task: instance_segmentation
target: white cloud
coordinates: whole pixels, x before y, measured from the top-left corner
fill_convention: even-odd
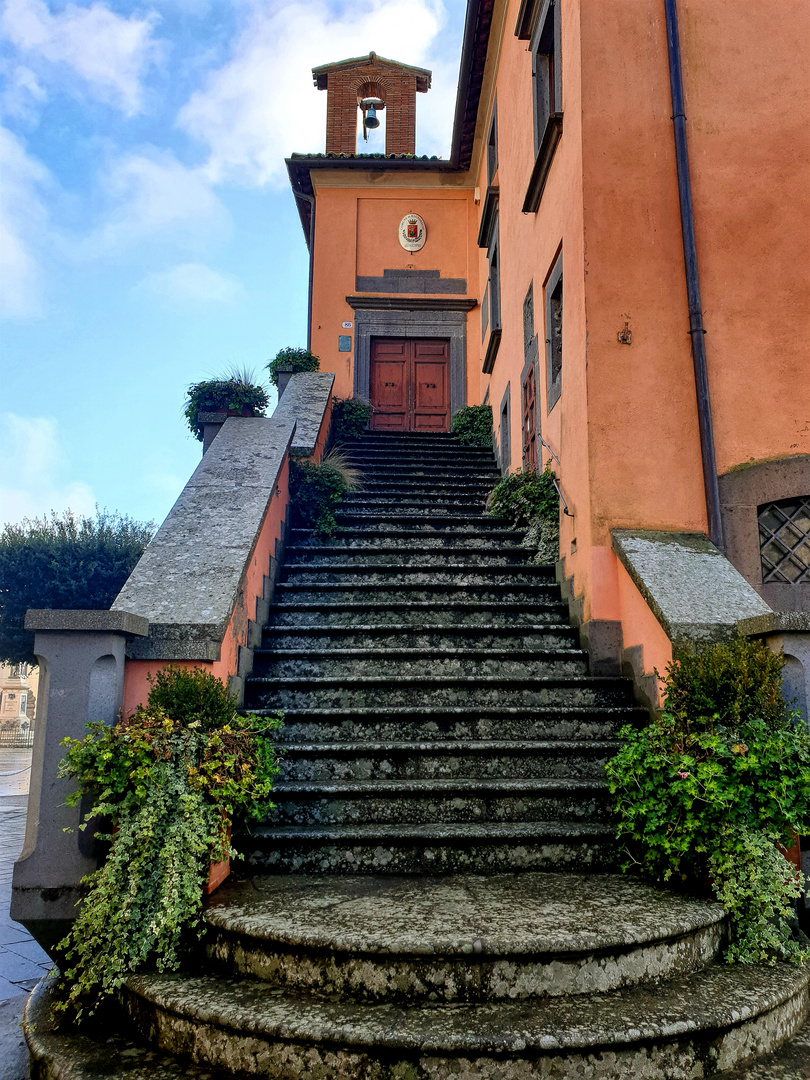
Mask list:
[[[279,184],[287,182],[283,158],[293,150],[318,152],[324,145],[326,94],[313,88],[311,67],[373,51],[409,64],[430,67],[431,49],[436,49],[447,12],[440,0],[362,0],[331,11],[327,4],[296,1],[282,5],[248,5],[249,19],[235,40],[230,61],[209,76],[206,87],[194,94],[179,114],[179,126],[209,147],[208,172],[213,182],[232,180],[251,185]],[[456,60],[441,62],[437,88],[442,108],[426,110],[420,94],[419,137],[421,153],[448,153]],[[446,73],[452,71],[449,94]]]
[[[237,279],[214,270],[202,263],[183,263],[165,270],[150,274],[136,287],[137,291],[146,291],[168,306],[203,305],[233,305],[245,296],[244,288]]]
[[[69,508],[80,514],[93,514],[96,501],[88,483],[70,479],[64,451],[60,439],[56,420],[42,417],[25,417],[12,413],[2,413],[0,417],[0,456],[4,462],[0,480],[0,523],[15,523],[26,517],[42,516],[53,509],[59,512]]]
[[[73,73],[96,97],[121,109],[129,116],[140,112],[142,107],[142,78],[149,67],[159,59],[162,46],[151,36],[158,18],[153,12],[142,17],[117,15],[105,4],[98,2],[83,7],[69,2],[58,13],[52,13],[44,0],[5,0],[0,25],[13,45],[22,52]]]
[[[42,312],[41,287],[41,274],[34,250],[47,225],[47,217],[40,192],[50,183],[50,175],[41,163],[29,155],[21,141],[7,129],[0,127],[0,236],[0,318],[25,319],[39,316]]]
[[[3,109],[6,115],[26,120],[36,119],[40,105],[47,99],[47,93],[34,72],[28,67],[24,65],[17,65],[9,70],[2,98]]]

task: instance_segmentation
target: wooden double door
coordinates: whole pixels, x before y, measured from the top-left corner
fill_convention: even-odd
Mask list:
[[[450,421],[450,362],[449,341],[437,339],[374,338],[371,343],[370,368],[370,398],[373,410],[370,425],[373,430],[404,431],[448,431]]]

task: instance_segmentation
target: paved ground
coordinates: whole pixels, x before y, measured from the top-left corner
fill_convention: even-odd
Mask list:
[[[27,994],[51,967],[48,957],[22,926],[12,921],[9,916],[13,864],[22,849],[31,758],[31,752],[0,748],[0,1080],[25,1080],[28,1076],[27,1055],[19,1025]]]

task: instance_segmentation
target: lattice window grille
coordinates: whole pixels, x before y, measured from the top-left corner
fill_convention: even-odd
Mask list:
[[[758,509],[758,517],[763,583],[774,582],[791,584],[810,583],[810,495],[765,504]]]

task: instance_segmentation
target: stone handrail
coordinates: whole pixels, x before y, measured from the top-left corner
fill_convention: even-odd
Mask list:
[[[291,378],[272,418],[227,418],[209,444],[200,464],[108,611],[29,611],[25,626],[35,631],[34,650],[42,671],[24,849],[14,868],[11,914],[49,951],[65,933],[81,895],[80,879],[96,868],[100,856],[90,830],[80,832],[81,809],[64,805],[71,783],[55,778],[63,737],[83,738],[88,719],[111,723],[147,698],[148,676],[168,662],[204,667],[220,678],[240,697],[267,614],[286,541],[290,454],[321,459],[329,434],[334,376],[328,373],[298,373]]]

